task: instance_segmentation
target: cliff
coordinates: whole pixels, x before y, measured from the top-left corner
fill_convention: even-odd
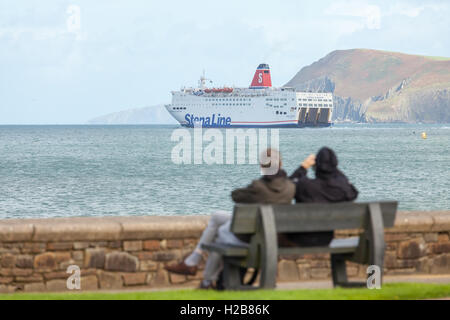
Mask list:
[[[176,120],[170,115],[162,104],[161,105],[151,106],[139,108],[130,109],[118,112],[112,113],[95,118],[88,121],[89,124],[177,124]]]
[[[336,121],[380,122],[412,122],[445,123],[450,122],[450,58],[430,57],[391,52],[363,49],[334,51],[318,61],[301,69],[286,85],[300,90],[333,92],[335,97],[335,111],[333,117]]]

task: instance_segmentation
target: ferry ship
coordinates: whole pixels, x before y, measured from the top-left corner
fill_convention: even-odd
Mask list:
[[[232,87],[210,88],[206,86],[207,80],[204,74],[200,77],[198,88],[183,88],[179,91],[172,91],[172,104],[164,106],[169,112],[182,126],[191,127],[197,126],[208,127],[238,127],[271,128],[290,127],[294,128],[313,127],[330,127],[333,107],[333,97],[331,93],[298,92],[292,87],[272,87],[270,69],[268,64],[259,64],[249,88],[236,88]]]

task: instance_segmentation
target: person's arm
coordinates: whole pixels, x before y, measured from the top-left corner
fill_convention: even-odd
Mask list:
[[[307,176],[307,170],[315,164],[315,155],[311,154],[302,162],[300,167],[289,177],[292,180],[298,180],[302,178]]]
[[[289,177],[289,179],[294,180],[298,180],[306,176],[307,174],[307,170],[302,166],[299,167],[299,168],[295,170],[293,174]]]
[[[261,196],[259,192],[255,182],[253,182],[248,186],[243,188],[239,188],[232,191],[231,196],[233,201],[237,203],[256,203],[260,200]]]

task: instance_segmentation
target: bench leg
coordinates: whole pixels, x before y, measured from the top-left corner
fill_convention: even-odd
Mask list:
[[[331,254],[331,260],[332,278],[334,287],[340,286],[341,287],[362,287],[366,286],[366,282],[349,282],[348,279],[346,269],[346,262],[351,256],[344,254]]]
[[[223,276],[223,285],[225,290],[237,290],[241,289],[241,276],[240,267],[234,265],[230,263],[228,263],[225,259],[224,263]]]
[[[333,286],[335,287],[344,284],[348,283],[346,268],[345,258],[343,255],[335,254],[331,254],[331,264],[332,274]]]

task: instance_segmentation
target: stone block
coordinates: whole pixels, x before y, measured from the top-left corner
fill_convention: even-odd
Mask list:
[[[55,279],[56,280],[51,280],[46,282],[46,287],[48,291],[58,292],[61,291],[68,291],[67,286],[67,280],[63,280]]]
[[[41,242],[42,243],[36,242],[27,242],[25,243],[24,244],[22,250],[23,253],[41,253],[45,252],[46,248],[46,244]]]
[[[445,232],[445,233],[443,232],[441,233],[439,233],[438,236],[438,242],[448,242],[449,240],[449,234]]]
[[[140,270],[143,271],[157,271],[158,265],[158,263],[150,260],[141,260],[140,263]]]
[[[29,255],[20,255],[16,257],[16,261],[15,263],[17,268],[33,268],[33,256]]]
[[[55,258],[55,254],[52,252],[47,252],[35,256],[34,263],[34,268],[37,269],[56,269],[57,265],[56,259]]]
[[[281,260],[278,264],[278,279],[281,281],[295,281],[299,280],[299,274],[297,265],[295,261],[285,260]]]
[[[76,250],[80,250],[85,249],[89,247],[89,242],[74,242],[73,244],[73,248]]]
[[[123,230],[122,235],[123,239],[130,240],[163,239],[174,239],[199,237],[205,228],[210,217],[204,216],[153,216],[151,217],[119,217],[115,219],[120,222]]]
[[[8,253],[5,253],[0,256],[0,266],[4,268],[11,268],[15,266],[16,256],[12,254]]]
[[[105,265],[105,257],[106,255],[104,250],[102,249],[86,249],[85,257],[84,262],[84,266],[87,268],[94,268],[103,269]]]
[[[122,242],[118,240],[116,241],[109,241],[107,245],[108,248],[117,249],[121,248],[122,244]]]
[[[313,268],[310,270],[311,278],[314,279],[324,279],[329,278],[331,274],[331,270],[327,268]]]
[[[32,269],[25,269],[13,268],[15,269],[11,269],[11,275],[16,276],[29,276],[34,273]]]
[[[150,283],[151,286],[158,287],[168,286],[170,284],[169,281],[169,276],[167,271],[161,268],[152,276]]]
[[[432,249],[433,247],[433,253],[437,254],[446,253],[450,253],[450,242],[440,243],[439,241],[438,243],[434,243]]]
[[[450,270],[450,254],[443,254],[433,258],[432,261],[430,268],[430,273],[433,274],[448,274]]]
[[[97,290],[98,288],[98,281],[97,276],[93,275],[89,275],[91,276],[82,276],[80,280],[81,280],[81,290]]]
[[[67,250],[71,250],[73,246],[72,242],[49,242],[47,245],[47,250],[53,251],[57,251],[62,250],[62,251]]]
[[[15,286],[0,284],[0,293],[14,293],[16,289],[16,287]]]
[[[436,233],[425,233],[424,236],[424,240],[427,242],[434,242],[438,241],[438,234]]]
[[[169,279],[171,284],[181,284],[187,282],[187,279],[185,275],[180,275],[172,273],[169,273]]]
[[[83,261],[84,259],[84,252],[80,250],[78,251],[74,251],[72,252],[72,256],[73,260],[78,261]]]
[[[147,277],[145,272],[140,272],[136,273],[125,273],[122,275],[123,277],[124,284],[127,286],[139,285],[143,285],[147,283],[146,282]]]
[[[430,212],[430,214],[433,218],[434,222],[434,224],[432,228],[433,231],[440,231],[449,232],[450,228],[450,210],[446,211],[434,211]]]
[[[7,284],[12,283],[14,278],[12,277],[2,277],[4,276],[0,277],[0,284]]]
[[[137,271],[138,269],[139,262],[137,257],[133,256],[128,253],[124,252],[113,252],[107,254],[106,257],[105,269],[110,271],[114,271],[133,272]]]
[[[183,246],[183,240],[177,239],[171,239],[167,240],[167,248],[170,249],[181,249]]]
[[[34,228],[32,223],[28,223],[21,219],[13,219],[9,220],[0,220],[0,241],[8,242],[19,241],[30,241],[34,232]]]
[[[154,252],[152,256],[152,259],[156,261],[158,261],[165,262],[174,260],[178,258],[179,258],[179,256],[176,252],[170,251],[160,251],[158,252]]]
[[[133,253],[133,255],[136,255],[140,261],[153,259],[153,253],[151,252],[140,252],[136,253]]]
[[[160,249],[160,241],[158,240],[145,240],[147,241],[143,241],[143,249],[149,251],[156,251]]]
[[[307,280],[311,279],[310,269],[311,269],[309,265],[307,264],[298,264],[298,268],[299,278],[301,280]]]
[[[84,241],[105,240],[119,240],[121,232],[121,226],[114,219],[76,217],[77,218],[60,218],[44,219],[34,222],[34,236],[33,240],[38,241],[52,241],[56,242],[75,241],[80,240]]]
[[[403,232],[428,232],[433,231],[432,229],[434,222],[434,220],[430,213],[413,211],[406,212],[397,212],[393,228],[388,228],[386,233],[390,233],[394,232],[396,233]]]
[[[56,252],[55,251],[54,256],[56,263],[68,262],[72,260],[71,253],[69,252]]]
[[[123,282],[122,275],[119,273],[109,272],[99,271],[98,274],[99,284],[101,289],[119,289],[123,287]]]
[[[24,291],[27,292],[43,292],[47,290],[45,284],[43,283],[29,283],[24,285]]]
[[[32,274],[34,275],[26,276],[16,276],[15,279],[16,282],[23,282],[27,283],[36,282],[42,282],[43,280],[43,276],[40,274]]]
[[[53,272],[47,272],[43,274],[45,280],[62,279],[66,279],[71,275],[65,271],[55,271]]]
[[[138,240],[136,241],[125,241],[123,242],[123,246],[125,251],[140,251],[144,248],[143,247],[142,241]]]
[[[402,242],[399,244],[397,254],[399,258],[409,259],[413,259],[421,257],[425,255],[426,253],[426,246],[425,241],[421,238],[417,238],[419,239],[415,239],[407,241]]]

